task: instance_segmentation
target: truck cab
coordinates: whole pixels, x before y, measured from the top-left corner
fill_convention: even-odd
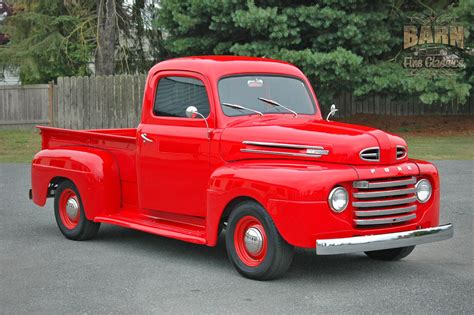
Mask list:
[[[373,259],[396,260],[407,256],[416,245],[450,238],[454,232],[451,224],[439,226],[439,179],[436,167],[428,162],[410,159],[406,142],[400,137],[372,128],[324,120],[315,94],[306,76],[295,66],[285,62],[262,58],[219,56],[202,56],[173,59],[159,63],[150,70],[145,87],[141,120],[137,128],[100,130],[69,130],[40,126],[42,137],[42,150],[33,159],[31,199],[42,207],[48,197],[54,198],[57,223],[65,237],[75,240],[89,239],[96,234],[101,223],[113,224],[208,246],[215,246],[220,233],[224,230],[230,261],[242,275],[255,279],[272,279],[282,275],[290,267],[294,247],[313,248],[318,255],[363,252]]]

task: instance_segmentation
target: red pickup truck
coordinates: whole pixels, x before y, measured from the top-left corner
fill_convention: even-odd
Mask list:
[[[215,246],[220,233],[224,229],[229,260],[242,275],[255,279],[271,279],[282,275],[291,264],[294,247],[313,248],[318,255],[364,252],[371,258],[382,260],[398,260],[408,255],[416,245],[450,238],[453,234],[452,224],[439,225],[440,187],[437,169],[431,163],[408,158],[407,144],[402,138],[373,128],[336,122],[323,119],[315,94],[308,79],[297,67],[285,62],[261,58],[211,56],[179,58],[161,62],[150,70],[145,87],[141,122],[137,129],[75,130],[41,127],[42,151],[36,154],[32,163],[32,188],[29,196],[38,206],[44,206],[48,197],[54,198],[54,212],[60,231],[71,240],[86,240],[95,236],[101,223],[112,224],[207,246]]]

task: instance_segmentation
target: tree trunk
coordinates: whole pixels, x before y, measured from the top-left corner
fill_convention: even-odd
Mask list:
[[[96,51],[95,62],[95,71],[96,75],[113,75],[115,66],[115,46],[117,34],[117,13],[115,0],[98,0],[98,37],[97,42],[98,46]]]

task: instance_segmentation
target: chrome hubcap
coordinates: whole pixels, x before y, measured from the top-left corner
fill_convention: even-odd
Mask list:
[[[69,198],[67,201],[66,206],[66,211],[68,216],[73,219],[76,218],[77,215],[79,210],[79,205],[77,200],[73,198]]]
[[[263,237],[261,233],[258,229],[254,227],[250,227],[245,233],[244,241],[246,250],[251,254],[256,254],[260,252],[263,246]]]

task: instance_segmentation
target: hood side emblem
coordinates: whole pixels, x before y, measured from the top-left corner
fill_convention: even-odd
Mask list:
[[[315,155],[326,155],[328,154],[328,150],[320,149],[308,149],[310,148],[306,149],[306,153],[308,154]]]

